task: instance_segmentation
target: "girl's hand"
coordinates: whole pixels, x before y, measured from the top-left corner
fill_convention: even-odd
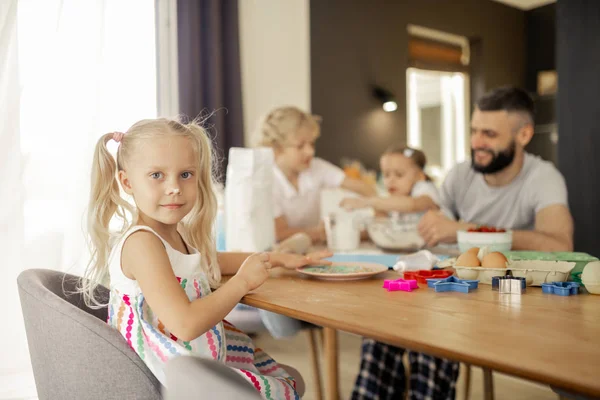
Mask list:
[[[268,272],[272,267],[270,260],[270,255],[267,253],[255,253],[250,256],[243,262],[235,276],[236,277],[244,281],[248,290],[249,291],[253,290],[262,285],[269,276]]]
[[[331,262],[323,259],[330,257],[334,254],[328,250],[321,251],[310,253],[305,256],[293,254],[271,253],[270,257],[272,265],[276,267],[282,267],[290,269],[296,269],[296,268],[308,265],[331,265]]]
[[[367,200],[363,198],[346,198],[341,201],[340,206],[341,207],[347,210],[353,210],[367,207],[368,205]]]

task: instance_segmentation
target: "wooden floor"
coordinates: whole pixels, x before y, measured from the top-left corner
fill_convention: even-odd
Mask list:
[[[277,340],[265,333],[259,335],[254,338],[256,346],[260,347],[280,362],[293,366],[299,370],[305,380],[307,388],[306,393],[303,399],[308,400],[316,399],[311,366],[308,354],[308,340],[306,335],[302,333],[292,338]],[[557,400],[558,396],[545,386],[514,378],[494,372],[495,396],[496,400]],[[342,399],[349,399],[357,372],[359,367],[361,339],[355,335],[340,333],[339,341],[340,349],[340,391]],[[32,400],[37,398],[31,371],[19,372],[4,371],[0,376],[0,400]],[[471,400],[483,399],[483,388],[482,373],[479,368],[472,368],[471,389]],[[456,399],[463,400],[463,374],[461,369]]]
[[[293,366],[300,371],[306,383],[307,389],[303,399],[308,400],[316,399],[310,360],[308,356],[308,337],[302,333],[292,338],[276,340],[267,334],[260,334],[255,337],[255,345],[263,349],[279,362]],[[557,400],[558,396],[546,386],[537,384],[494,372],[495,400]],[[340,393],[342,399],[349,399],[359,367],[361,338],[352,334],[340,333],[339,341],[340,349]],[[483,399],[483,379],[481,369],[473,367],[471,378],[471,394],[470,399],[474,400]],[[456,399],[463,400],[463,371],[461,368]]]

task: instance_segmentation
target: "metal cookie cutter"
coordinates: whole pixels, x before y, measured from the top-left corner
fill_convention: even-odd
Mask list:
[[[522,277],[515,277],[506,275],[508,276],[500,276],[492,277],[492,290],[497,290],[501,294],[521,294],[526,292],[526,279]]]

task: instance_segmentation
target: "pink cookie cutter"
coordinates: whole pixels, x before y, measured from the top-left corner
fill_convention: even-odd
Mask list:
[[[396,280],[384,280],[384,284],[383,287],[389,291],[405,291],[410,292],[414,289],[418,288],[417,280],[410,280],[398,279]]]

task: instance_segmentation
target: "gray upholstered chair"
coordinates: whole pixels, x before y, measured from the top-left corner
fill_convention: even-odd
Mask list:
[[[253,387],[240,376],[221,364],[211,360],[189,357],[182,357],[175,359],[167,365],[166,373],[169,390],[165,390],[138,356],[127,344],[119,333],[106,324],[107,308],[96,310],[87,308],[80,295],[72,294],[78,277],[52,270],[35,269],[22,272],[17,279],[30,353],[39,399],[142,399],[159,400],[164,398],[169,400],[192,399],[261,399]],[[108,290],[102,286],[98,290],[99,296],[108,297]]]

